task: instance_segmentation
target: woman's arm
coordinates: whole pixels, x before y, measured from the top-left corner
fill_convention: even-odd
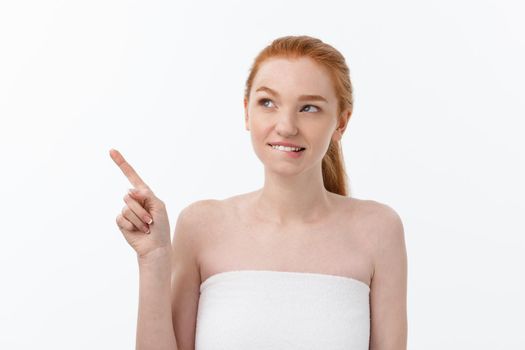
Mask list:
[[[139,301],[136,343],[136,350],[159,350],[163,349],[170,350],[178,350],[172,321],[171,304],[171,266],[172,258],[171,245],[167,248],[158,248],[151,252],[145,257],[138,257],[139,267]]]
[[[372,279],[370,299],[371,303],[371,327],[370,350],[407,350],[408,327],[407,312],[407,256],[403,224],[398,214],[391,207],[382,207],[387,210],[378,211],[375,220],[378,225],[377,248],[375,255],[374,272]]]
[[[170,297],[171,291],[171,268],[172,254],[171,250],[169,221],[166,209],[165,203],[156,196],[151,189],[117,150],[111,149],[109,153],[111,157],[133,186],[124,198],[126,205],[116,219],[117,224],[127,241],[137,253],[139,265],[139,302],[136,341],[136,349],[143,350],[162,349],[177,350],[177,346],[172,322]]]

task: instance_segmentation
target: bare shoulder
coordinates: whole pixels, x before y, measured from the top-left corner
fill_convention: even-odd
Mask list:
[[[373,279],[375,287],[385,284],[389,277],[392,279],[397,278],[397,282],[402,285],[406,284],[407,256],[404,227],[401,217],[392,207],[386,204],[372,200],[362,200],[361,206],[363,221],[370,229],[374,240],[373,261]],[[385,271],[390,271],[387,278],[383,278]],[[396,276],[393,272],[394,268],[399,272]]]
[[[390,205],[373,200],[352,198],[351,197],[349,208],[350,206],[356,215],[363,224],[369,227],[377,229],[376,232],[381,235],[399,235],[403,225],[400,216]]]
[[[209,212],[210,211],[215,210],[219,207],[221,200],[215,199],[203,199],[192,202],[186,206],[183,210],[191,213],[195,215],[201,214],[205,212]]]
[[[402,220],[400,216],[394,208],[387,204],[373,200],[352,198],[350,202],[353,202],[350,206],[359,225],[369,236],[373,241],[374,250],[373,254],[375,260],[385,252],[385,250],[396,251],[403,254],[403,249],[399,249],[404,246],[404,229]]]
[[[206,227],[212,221],[210,220],[219,215],[222,207],[222,201],[215,199],[201,199],[193,202],[189,204],[181,210],[180,216],[183,216],[184,220],[192,224],[196,229]],[[194,230],[195,233],[199,230]]]
[[[185,256],[192,255],[192,259],[198,266],[198,261],[197,257],[202,247],[203,235],[211,225],[212,218],[217,215],[219,205],[219,201],[214,199],[198,200],[187,205],[179,212],[175,226],[172,244],[174,252],[180,252],[181,256]]]
[[[378,237],[377,238],[379,243],[383,242],[391,244],[404,239],[404,230],[402,220],[399,214],[389,205],[372,200],[367,200],[367,205],[369,206],[370,218],[373,219],[379,230],[377,230]]]
[[[237,200],[241,196],[235,196],[225,199],[203,199],[192,202],[182,209],[179,218],[191,233],[192,239],[197,242],[198,250],[202,250],[203,246],[209,239],[211,234],[217,231],[218,227],[223,225],[228,222],[229,215],[234,212],[238,205]]]
[[[387,220],[396,218],[399,219],[399,215],[390,205],[373,200],[369,199],[361,199],[353,197],[352,198],[348,198],[348,202],[352,205],[358,209],[362,215],[370,216],[375,216],[375,219]]]

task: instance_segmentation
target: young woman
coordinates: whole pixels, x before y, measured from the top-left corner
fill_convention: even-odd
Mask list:
[[[188,205],[179,213],[172,242],[166,208],[117,150],[111,150],[110,154],[136,190],[124,196],[125,206],[116,221],[128,242],[137,251],[140,277],[137,349],[353,349],[406,350],[407,338],[406,294],[407,290],[407,256],[401,219],[391,207],[373,200],[358,199],[348,194],[340,141],[352,113],[353,101],[349,70],[343,56],[334,48],[318,39],[307,36],[287,36],[275,40],[257,56],[247,79],[244,100],[246,129],[250,132],[253,147],[265,170],[264,186],[258,190],[221,200],[201,200]]]

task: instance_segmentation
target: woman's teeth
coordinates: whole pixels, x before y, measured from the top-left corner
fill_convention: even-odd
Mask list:
[[[289,151],[298,152],[304,150],[304,148],[289,147],[277,145],[270,145],[272,148],[277,149],[282,151],[286,151],[291,152]]]

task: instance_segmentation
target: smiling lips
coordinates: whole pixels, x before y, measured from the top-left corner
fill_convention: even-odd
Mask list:
[[[269,145],[274,146],[282,146],[289,147],[300,148],[304,148],[302,146],[286,142],[270,142]]]
[[[267,145],[273,150],[271,151],[275,151],[279,152],[275,155],[279,157],[283,157],[289,159],[297,159],[301,158],[305,150],[304,148],[298,149],[290,148],[282,146],[273,146],[270,144]]]
[[[281,146],[277,145],[278,146],[272,146],[271,144],[267,144],[274,150],[278,150],[276,151],[282,152],[287,154],[292,155],[295,157],[302,153],[305,149],[305,148],[298,147],[300,148],[290,147]]]

